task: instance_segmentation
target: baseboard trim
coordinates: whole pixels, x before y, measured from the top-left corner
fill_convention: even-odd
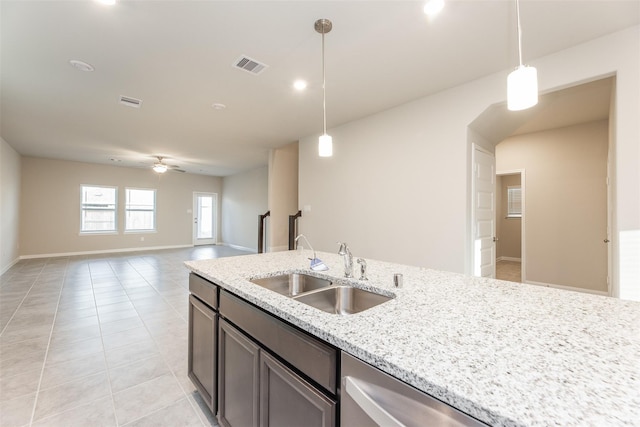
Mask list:
[[[29,255],[20,255],[19,260],[27,259],[50,258],[72,256],[91,255],[134,252],[147,251],[170,249],[190,248],[194,245],[191,244],[187,245],[181,245],[159,246],[149,247],[127,248],[92,251],[84,251],[60,253],[41,254]]]
[[[593,294],[603,296],[609,296],[609,293],[606,291],[600,291],[581,288],[562,285],[553,284],[533,281],[528,280],[523,283],[539,286],[555,288],[560,289],[578,292]]]
[[[496,259],[496,261],[508,261],[517,262],[521,262],[521,258],[509,257],[501,256]]]
[[[257,251],[255,248],[251,248],[233,244],[227,243],[221,243],[222,246],[226,246],[235,249],[257,253]]]
[[[4,274],[5,273],[18,262],[19,262],[20,258],[18,257],[11,262],[5,267],[0,272],[0,276]]]

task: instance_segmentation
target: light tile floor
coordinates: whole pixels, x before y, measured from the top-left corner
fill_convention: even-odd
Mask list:
[[[183,261],[240,255],[248,253],[221,246],[204,246],[184,249],[102,255],[22,260],[0,277],[0,427],[49,426],[215,426],[214,419],[187,376],[188,286],[188,272]]]

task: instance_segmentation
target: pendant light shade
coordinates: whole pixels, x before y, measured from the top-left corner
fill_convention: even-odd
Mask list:
[[[319,137],[319,143],[318,148],[320,157],[330,157],[333,155],[332,138],[330,135],[324,134]]]
[[[519,0],[515,0],[516,6],[516,12],[518,43],[519,65],[514,71],[509,74],[507,81],[507,106],[509,110],[515,111],[527,109],[537,104],[538,98],[537,70],[533,67],[523,65],[522,60],[522,42],[521,44],[522,34],[520,22]]]
[[[527,109],[537,104],[538,100],[538,95],[537,72],[536,68],[524,65],[520,65],[513,71],[509,74],[507,82],[507,89],[508,95],[507,106],[509,110],[515,111]]]
[[[319,157],[331,157],[333,153],[332,144],[332,137],[326,133],[326,89],[325,66],[325,34],[331,31],[332,27],[331,21],[327,19],[320,19],[315,22],[314,27],[316,31],[322,35],[322,78],[323,82],[322,86],[323,92],[323,134],[319,137],[318,150]]]

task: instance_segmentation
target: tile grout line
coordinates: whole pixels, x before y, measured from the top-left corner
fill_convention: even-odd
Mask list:
[[[23,304],[25,300],[28,296],[31,291],[32,291],[33,287],[42,273],[42,270],[45,268],[44,265],[38,274],[34,279],[26,293],[24,295],[20,302],[15,309],[12,315],[5,326],[0,333],[0,337],[6,331],[7,327],[8,327],[18,311]]]
[[[129,300],[137,314],[143,324],[145,330],[149,335],[157,348],[160,348],[156,340],[149,330],[146,323],[133,302],[130,297],[129,293],[126,287],[122,285],[121,280],[117,273],[114,269],[110,262],[107,261],[111,270],[113,271],[115,277],[118,281],[122,287]],[[162,352],[158,352],[158,353],[167,367],[169,368],[169,371],[178,384],[182,393],[184,398],[188,398],[185,392],[180,383],[177,379],[166,359]],[[164,300],[164,298],[153,285],[151,285],[137,269],[129,262],[129,258],[127,258],[126,261],[147,284],[152,287],[155,292]],[[118,420],[117,413],[115,407],[115,399],[113,395],[113,391],[111,383],[110,375],[108,374],[112,400],[116,422],[118,427],[120,426],[120,421]],[[158,411],[153,411],[152,413],[146,414],[138,419],[148,416]],[[102,330],[100,325],[101,333],[101,339],[102,337]],[[140,384],[154,380],[152,379]],[[106,368],[109,370],[109,367]],[[174,310],[173,306],[171,306]],[[176,402],[172,402],[172,404]],[[130,421],[132,422],[136,420]],[[103,347],[104,349],[104,342]],[[92,286],[93,289],[93,283]]]
[[[145,418],[149,416],[157,413],[165,409],[182,400],[187,400],[188,402],[188,397],[184,397],[176,401],[172,402],[153,411],[140,417],[133,420],[123,425],[122,427],[125,427]]]
[[[32,426],[34,419],[44,373],[45,368],[50,348],[52,336],[58,313],[58,309],[60,304],[60,300],[62,295],[62,290],[66,279],[69,259],[67,257],[67,261],[62,279],[62,283],[59,290],[58,294],[58,298],[50,331],[44,358],[41,369],[40,376],[36,390],[34,402],[30,419],[28,426]],[[50,259],[49,257],[46,262],[38,276],[38,279],[48,264]]]
[[[203,426],[207,426],[201,417],[197,408],[195,408],[182,384],[177,377],[175,373],[169,364],[164,354],[161,351],[160,354],[164,362],[169,368],[169,370],[174,379],[177,383],[190,406]],[[133,264],[132,266],[134,269],[158,294],[166,303],[167,301],[164,297],[152,284],[148,282]],[[147,324],[141,315],[140,318],[155,344],[159,349],[158,343],[155,338],[153,334],[149,331]],[[178,314],[182,320],[185,320],[180,312],[177,311],[173,305],[169,304]],[[150,263],[143,259],[144,262],[153,267]],[[161,271],[156,268],[159,273],[163,273]],[[136,309],[134,304],[134,309]]]
[[[116,427],[120,426],[116,409],[115,401],[109,366],[106,359],[106,350],[104,345],[104,341],[102,329],[102,325],[100,321],[100,313],[97,307],[98,307],[96,298],[92,271],[91,268],[91,262],[87,261],[87,267],[89,271],[89,279],[91,282],[91,288],[94,302],[96,309],[96,313],[98,320],[98,326],[100,333],[100,338],[102,346],[102,352],[105,364],[106,374],[107,379],[109,386],[109,392],[114,418],[116,422]],[[121,287],[122,286],[118,277],[117,276],[110,263],[107,260],[109,267],[118,281]]]

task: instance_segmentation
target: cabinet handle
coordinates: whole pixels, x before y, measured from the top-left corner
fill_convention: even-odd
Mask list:
[[[376,403],[368,394],[357,385],[356,380],[349,376],[345,376],[345,389],[347,393],[370,418],[380,426],[391,427],[404,427],[404,425],[383,408]]]

